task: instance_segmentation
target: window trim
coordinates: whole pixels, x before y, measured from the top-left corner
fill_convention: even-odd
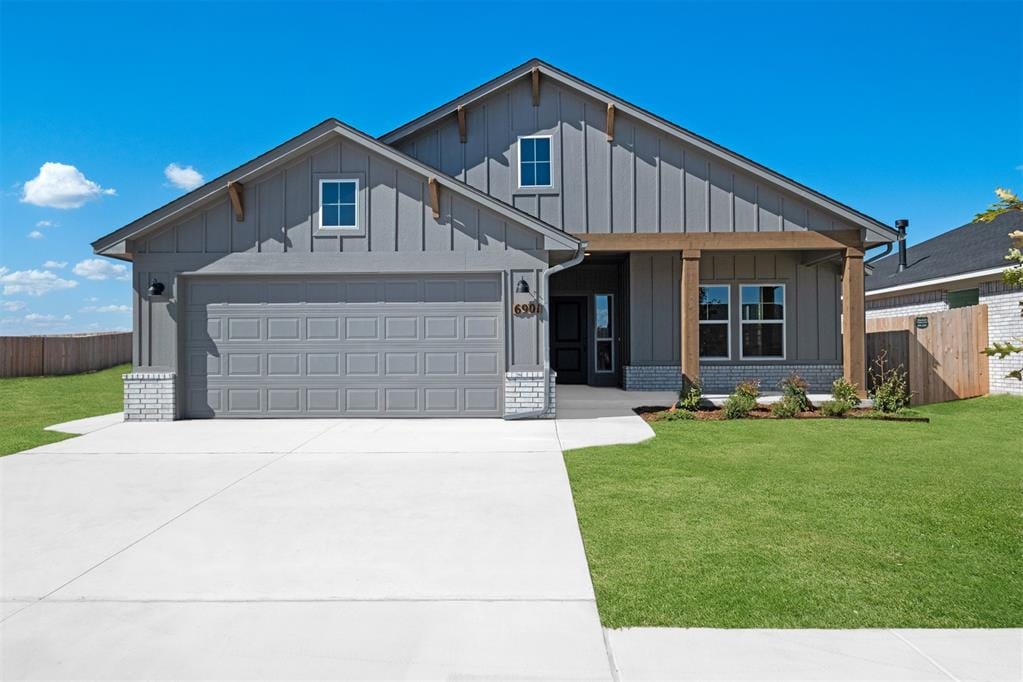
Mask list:
[[[593,366],[595,374],[614,374],[616,371],[615,314],[615,294],[599,292],[593,295],[593,323],[592,327],[593,339]],[[596,312],[597,298],[605,295],[608,299],[608,305],[609,337],[597,337],[597,330],[598,324]],[[611,368],[606,370],[599,369],[598,364],[598,355],[597,351],[598,343],[603,341],[610,342],[611,346]]]
[[[541,190],[549,190],[555,188],[554,165],[555,150],[554,141],[554,136],[550,134],[535,134],[533,135],[521,135],[517,136],[516,147],[516,181],[518,189],[526,191]],[[523,162],[521,150],[521,144],[523,139],[545,139],[549,140],[550,158],[548,161],[550,172],[550,182],[547,184],[522,185],[522,166]]]
[[[716,325],[726,325],[727,328],[726,355],[722,356],[707,356],[699,355],[699,361],[703,361],[718,362],[731,360],[732,340],[732,318],[731,314],[732,308],[731,302],[732,288],[731,284],[713,283],[705,282],[699,284],[699,288],[720,287],[724,287],[727,292],[727,316],[725,320],[699,320],[699,312],[697,316],[699,327],[705,324]]]
[[[752,360],[775,361],[787,359],[787,315],[788,301],[786,284],[781,282],[762,282],[739,285],[739,320],[740,324],[739,345],[740,360]],[[761,288],[763,287],[780,287],[782,291],[783,316],[781,320],[743,320],[743,312],[742,291],[746,288]],[[782,355],[776,356],[745,355],[743,348],[742,333],[744,324],[780,324],[782,328]]]
[[[322,177],[318,180],[316,229],[328,233],[356,233],[361,232],[362,228],[360,221],[361,213],[359,206],[361,185],[359,177]],[[323,187],[325,183],[354,183],[355,187],[354,200],[355,221],[353,225],[327,226],[323,225]]]

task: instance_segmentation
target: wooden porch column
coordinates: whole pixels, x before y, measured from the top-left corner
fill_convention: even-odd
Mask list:
[[[694,383],[699,381],[699,304],[700,261],[701,253],[700,249],[689,249],[681,253],[681,274],[680,307],[681,370],[683,378],[683,388],[687,388]]]
[[[842,328],[843,372],[846,380],[857,385],[861,393],[865,392],[866,386],[865,363],[865,306],[864,283],[864,254],[862,249],[849,247],[845,251],[843,262],[842,293]]]

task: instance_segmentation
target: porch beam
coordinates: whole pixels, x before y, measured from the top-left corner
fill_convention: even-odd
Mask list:
[[[681,347],[680,352],[683,389],[699,382],[699,293],[701,251],[697,249],[689,249],[681,252],[680,331]]]
[[[573,233],[575,237],[588,242],[588,252],[671,251],[702,250],[706,251],[751,250],[816,250],[839,249],[843,252],[850,248],[858,249],[862,255],[862,243],[859,230],[836,230],[827,232],[807,231],[771,232],[637,233]]]
[[[859,387],[861,395],[865,394],[866,385],[865,366],[865,303],[863,250],[849,247],[845,252],[843,258],[842,297],[842,331],[843,373],[845,379]]]

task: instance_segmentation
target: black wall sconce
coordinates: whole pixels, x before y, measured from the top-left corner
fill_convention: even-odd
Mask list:
[[[528,282],[522,277],[516,285],[515,293],[520,294],[526,294],[530,293],[530,288]]]
[[[148,291],[149,296],[159,296],[163,294],[165,289],[165,285],[154,278],[149,286]]]

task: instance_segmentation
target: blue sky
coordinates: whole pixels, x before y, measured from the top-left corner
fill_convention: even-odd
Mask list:
[[[852,3],[830,2],[543,4],[327,3],[25,3],[4,1],[0,7],[0,334],[61,332],[129,327],[129,283],[115,260],[93,261],[89,242],[182,194],[164,171],[177,163],[179,185],[193,180],[188,167],[210,179],[332,115],[372,134],[381,134],[535,55],[883,221],[909,217],[912,242],[962,224],[992,200],[995,186],[1023,188],[1023,3],[945,2]]]

